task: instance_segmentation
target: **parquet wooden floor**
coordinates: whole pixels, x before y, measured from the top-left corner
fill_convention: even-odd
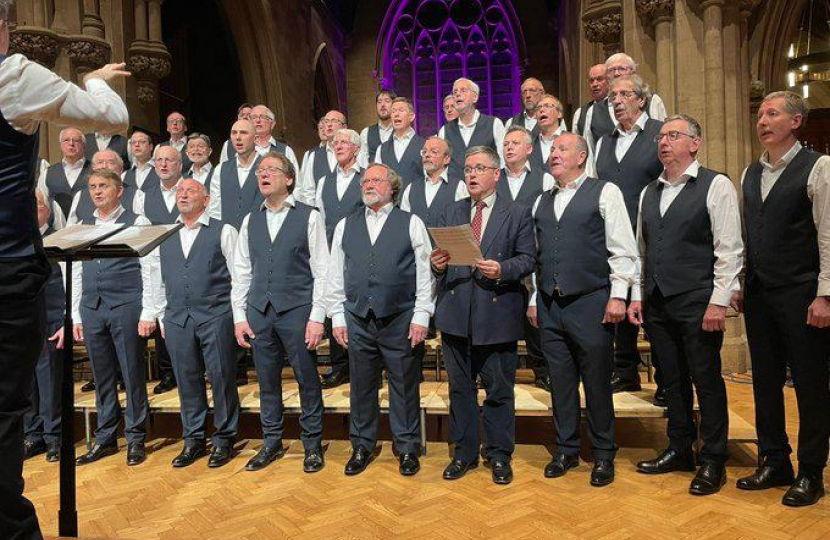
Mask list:
[[[246,462],[258,449],[261,441],[240,441],[240,454],[226,468],[207,469],[205,459],[187,469],[172,469],[169,464],[180,449],[180,441],[152,440],[148,462],[132,469],[125,465],[125,452],[77,470],[79,525],[81,537],[143,540],[236,539],[265,540],[289,538],[318,539],[481,539],[635,540],[825,540],[830,539],[830,498],[806,509],[790,509],[779,504],[783,489],[756,493],[741,492],[733,486],[736,478],[753,470],[755,446],[730,443],[729,482],[720,494],[699,499],[686,494],[691,472],[652,477],[635,473],[634,462],[653,456],[660,446],[636,444],[621,448],[617,461],[617,482],[606,488],[591,488],[588,483],[590,464],[584,463],[559,480],[544,480],[542,471],[550,456],[544,446],[518,445],[514,459],[515,480],[510,486],[495,486],[483,466],[457,482],[445,482],[440,477],[449,457],[445,443],[431,443],[420,473],[412,478],[399,477],[390,442],[383,442],[379,454],[363,475],[345,478],[342,469],[350,453],[348,441],[333,441],[328,445],[326,469],[312,476],[301,472],[302,445],[292,440],[287,455],[263,471],[251,474],[243,469]],[[58,467],[36,458],[25,465],[26,491],[37,507],[45,535],[57,535]],[[620,424],[628,440],[663,441],[664,419],[644,419]],[[731,410],[742,419],[753,422],[752,397],[750,385],[728,383]],[[791,435],[796,433],[797,417],[792,390],[786,391]]]

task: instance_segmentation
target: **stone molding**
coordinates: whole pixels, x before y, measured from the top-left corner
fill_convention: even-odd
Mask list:
[[[63,37],[48,29],[37,27],[27,27],[19,26],[10,33],[10,53],[21,53],[29,59],[38,63],[49,69],[53,68],[63,46]]]
[[[675,0],[635,0],[635,5],[637,12],[644,20],[653,25],[666,19],[672,19],[674,15],[674,10]]]
[[[102,39],[91,36],[69,36],[67,46],[67,54],[73,61],[78,68],[92,70],[99,68],[109,62],[111,55],[111,47],[109,43]]]

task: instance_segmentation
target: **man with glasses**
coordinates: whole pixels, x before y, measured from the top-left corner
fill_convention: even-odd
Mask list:
[[[208,407],[205,379],[205,372],[212,383],[213,449],[207,465],[213,468],[222,466],[230,462],[237,433],[239,411],[239,398],[233,378],[236,362],[231,303],[231,276],[233,272],[233,252],[238,232],[231,226],[209,217],[205,210],[210,198],[205,187],[195,179],[182,179],[175,188],[176,203],[179,214],[175,220],[185,226],[152,253],[161,269],[161,279],[154,294],[159,318],[172,360],[179,392],[184,445],[183,450],[172,462],[173,467],[186,467],[205,454]]]
[[[738,275],[742,267],[743,246],[737,192],[726,175],[701,167],[695,157],[703,142],[698,122],[685,114],[669,117],[657,137],[660,159],[664,167],[663,173],[643,190],[639,203],[638,243],[643,269],[632,290],[632,302],[628,309],[630,323],[645,326],[661,362],[662,383],[667,392],[669,446],[656,459],[638,462],[637,471],[648,474],[659,474],[677,471],[694,471],[697,465],[692,447],[699,436],[703,443],[697,460],[701,465],[689,488],[690,494],[707,495],[718,492],[726,481],[728,425],[727,393],[721,373],[720,351],[726,326],[726,313],[734,293],[740,289]],[[700,410],[700,424],[696,427],[693,415],[694,387]]]
[[[591,100],[575,112],[572,124],[572,130],[587,140],[592,151],[595,147],[596,143],[602,136],[612,133],[614,129],[614,124],[612,108],[608,104],[607,97],[609,89],[609,83],[607,75],[607,69],[605,64],[597,64],[588,69],[587,80],[591,96]]]
[[[606,72],[606,76],[610,84],[613,80],[623,77],[628,77],[636,74],[637,65],[634,61],[632,57],[624,53],[616,53],[608,58],[605,64]],[[667,115],[665,104],[660,96],[648,90],[648,96],[643,110],[654,120],[663,121]],[[610,109],[614,107],[609,103]]]
[[[208,207],[208,212],[210,216],[233,226],[238,230],[245,215],[256,210],[262,203],[263,199],[258,187],[256,173],[261,157],[254,149],[254,126],[249,120],[238,120],[232,125],[230,139],[235,151],[234,159],[220,163],[211,180],[211,195]]]
[[[263,445],[245,467],[250,471],[261,470],[285,453],[283,441],[282,371],[286,355],[298,383],[301,407],[300,419],[301,437],[305,452],[303,470],[309,474],[324,468],[324,455],[322,449],[323,404],[320,379],[317,372],[316,348],[323,337],[326,312],[325,282],[329,259],[324,223],[320,212],[296,200],[293,195],[296,173],[290,161],[282,154],[271,152],[263,157],[257,169],[259,189],[264,198],[263,205],[244,218],[235,252],[232,295],[236,340],[241,347],[255,349],[254,358],[259,380]]]
[[[286,156],[292,163],[295,167],[295,169],[299,167],[295,154],[292,148],[286,144],[277,140],[271,135],[276,123],[274,114],[266,105],[256,105],[251,110],[248,118],[254,126],[255,139],[255,150],[261,157],[271,151],[276,151]],[[220,158],[220,162],[228,161],[235,157],[236,151],[231,141],[226,141]]]
[[[140,190],[145,191],[153,185],[159,182],[152,158],[154,150],[154,146],[150,135],[143,131],[135,130],[129,140],[130,153],[132,154],[132,164],[130,168],[125,171],[123,178],[125,185],[133,186]]]
[[[435,318],[437,328],[442,334],[443,348],[450,388],[450,439],[455,445],[454,457],[442,475],[447,480],[458,479],[477,466],[480,444],[479,424],[483,419],[485,444],[484,454],[491,464],[493,481],[498,484],[511,483],[513,475],[510,461],[515,445],[514,385],[517,362],[517,341],[523,338],[526,290],[522,279],[531,273],[535,265],[535,242],[530,209],[522,204],[513,204],[497,193],[497,184],[500,180],[500,157],[490,147],[472,147],[467,152],[463,171],[470,197],[447,206],[440,226],[470,225],[483,257],[475,266],[454,266],[446,250],[436,248],[430,255],[432,269],[438,280],[438,293]],[[480,372],[487,393],[481,415],[477,399],[476,377]]]
[[[68,127],[61,130],[59,137],[62,160],[48,168],[45,175],[42,175],[43,181],[40,187],[51,201],[57,204],[61,211],[63,216],[69,216],[73,200],[79,192],[86,190],[86,181],[92,170],[91,162],[85,158],[85,139],[81,131],[73,127]]]
[[[124,163],[130,163],[128,140],[122,135],[118,134],[110,135],[95,132],[85,134],[85,146],[86,158],[90,160],[96,152],[107,150],[111,150],[117,153]]]
[[[212,175],[213,167],[209,159],[212,153],[212,147],[211,140],[206,134],[195,132],[188,135],[186,147],[186,154],[192,163],[190,170],[186,171],[184,177],[195,179],[205,186],[209,192]]]
[[[392,118],[392,106],[393,102],[398,96],[394,91],[384,89],[377,93],[375,101],[376,102],[377,122],[374,124],[363,129],[360,134],[361,140],[361,148],[359,160],[360,164],[364,167],[375,158],[377,150],[381,145],[389,140],[393,133],[394,129]]]
[[[319,179],[333,172],[338,164],[334,148],[334,137],[338,130],[348,128],[346,116],[337,110],[327,111],[325,116],[319,121],[318,130],[321,140],[321,145],[308,151],[304,157],[299,188],[297,195],[300,201],[312,206],[316,206],[316,196]]]
[[[538,79],[532,77],[525,80],[520,87],[520,92],[522,97],[523,109],[521,112],[508,120],[505,125],[505,129],[509,129],[512,126],[519,126],[529,130],[534,138],[539,135],[539,128],[537,127],[536,108],[545,92],[543,85]]]
[[[453,92],[458,118],[444,125],[439,131],[439,137],[446,139],[454,149],[453,157],[450,166],[451,176],[461,178],[464,165],[464,154],[467,149],[476,146],[485,146],[491,148],[501,157],[503,139],[505,130],[502,121],[495,117],[481,113],[476,109],[480,93],[479,86],[471,80],[466,78],[458,78],[453,85]]]
[[[167,131],[170,136],[169,140],[160,143],[156,146],[155,151],[156,152],[162,147],[167,146],[171,146],[181,153],[183,153],[186,145],[187,121],[181,113],[174,111],[167,116],[166,123],[166,127]],[[183,164],[183,170],[188,170],[192,164],[186,156],[182,158]],[[155,152],[152,156],[155,158]]]
[[[417,134],[413,127],[415,116],[413,103],[408,98],[400,97],[394,99],[390,107],[393,132],[392,136],[379,146],[375,155],[369,157],[375,163],[385,164],[391,167],[402,179],[401,191],[405,189],[415,180],[423,177],[423,167],[420,153],[424,145],[425,139]]]
[[[119,154],[114,151],[109,149],[105,149],[94,154],[91,161],[91,167],[92,171],[107,170],[123,176],[123,163]],[[81,190],[74,195],[70,209],[68,221],[76,222],[91,216],[95,208],[90,196],[89,190]],[[136,190],[135,186],[131,186],[124,185],[124,190],[122,194],[122,204],[126,208],[133,209],[134,201]]]
[[[333,138],[333,146],[337,163],[336,168],[318,180],[314,206],[323,214],[328,245],[331,250],[335,228],[340,221],[363,206],[360,183],[364,170],[357,164],[357,155],[360,149],[360,137],[354,130],[342,129],[337,131]],[[349,362],[347,352],[336,339],[330,339],[330,350],[331,371],[323,376],[322,383],[324,388],[331,388],[349,382]]]
[[[421,178],[409,184],[404,190],[400,200],[400,208],[405,211],[410,212],[420,217],[427,227],[437,227],[441,221],[446,206],[453,202],[466,198],[468,194],[465,183],[456,178],[450,179],[448,171],[452,151],[447,141],[437,136],[432,136],[426,140],[420,153],[423,173]]]
[[[633,230],[636,226],[640,195],[646,186],[657,179],[663,170],[663,166],[659,159],[655,139],[659,134],[663,124],[649,117],[644,110],[647,98],[645,85],[638,75],[613,79],[610,84],[609,100],[613,107],[616,123],[615,130],[598,141],[596,151],[596,174],[599,179],[617,184],[622,191]],[[637,346],[639,328],[626,320],[617,324],[615,338],[615,373],[612,382],[615,392],[641,390],[641,384],[638,370],[641,359]],[[652,351],[652,363],[656,366],[658,390],[655,395],[655,404],[665,406],[665,391],[662,386],[659,368],[659,355]]]
[[[565,131],[563,119],[564,110],[560,100],[551,94],[545,94],[540,99],[536,109],[537,127],[539,131],[537,136],[533,138],[533,144],[532,151],[529,157],[529,162],[534,169],[549,172],[549,157],[554,140]]]
[[[389,385],[389,415],[394,447],[398,454],[400,475],[409,476],[418,473],[420,446],[420,365],[413,351],[426,339],[430,317],[434,309],[434,281],[429,264],[431,241],[422,220],[393,206],[402,182],[400,176],[386,164],[372,164],[360,180],[364,209],[353,212],[337,224],[333,237],[327,291],[328,306],[333,320],[333,336],[339,344],[350,351],[350,436],[353,452],[345,468],[345,475],[355,475],[365,471],[375,449],[380,419],[378,376],[382,367],[387,368]]]

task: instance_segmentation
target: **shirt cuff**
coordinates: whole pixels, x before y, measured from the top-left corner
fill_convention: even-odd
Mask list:
[[[325,319],[325,309],[321,307],[317,306],[313,306],[309,317],[309,321],[320,323],[324,323]]]
[[[710,300],[710,304],[719,305],[717,306],[727,307],[730,305],[733,294],[733,292],[731,291],[715,288],[712,293]]]
[[[535,290],[533,293],[532,291],[530,298],[529,297],[528,307],[536,307],[537,299],[537,294]]]
[[[233,313],[234,324],[236,324],[247,321],[247,314],[246,310],[242,309],[234,308]]]
[[[420,310],[415,310],[411,320],[411,324],[415,324],[424,327],[429,328],[429,323],[430,315],[428,312]]]
[[[140,321],[154,321],[156,320],[156,316],[153,310],[142,308],[142,309],[140,317]]]
[[[817,294],[816,296],[830,296],[830,281],[824,280],[819,279],[818,283]]]
[[[73,311],[72,314],[72,320],[73,324],[82,324],[81,316],[79,311]]]
[[[615,298],[619,299],[626,300],[628,295],[628,283],[622,279],[622,281],[612,280],[611,287],[611,298]]]
[[[89,93],[94,94],[97,92],[111,90],[109,86],[106,82],[99,78],[91,78],[86,81],[85,86],[86,89]]]
[[[332,328],[346,327],[345,313],[341,312],[332,315]]]
[[[633,285],[631,289],[631,301],[642,301],[642,287],[639,285]],[[613,293],[612,291],[612,295],[613,297]]]

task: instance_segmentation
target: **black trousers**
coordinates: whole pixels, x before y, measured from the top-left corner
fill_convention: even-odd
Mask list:
[[[804,284],[765,290],[748,287],[745,296],[745,316],[748,342],[751,355],[756,416],[756,426],[761,454],[775,464],[787,462],[791,451],[786,431],[783,389],[786,377],[786,367],[790,366],[799,412],[798,459],[800,472],[820,474],[827,462],[830,433],[830,391],[828,387],[828,360],[830,356],[830,328],[820,329],[806,325],[807,309],[817,293],[817,283],[813,281]]]
[[[11,540],[43,540],[33,505],[23,495],[24,485],[22,476],[23,460],[23,415],[30,405],[29,394],[37,360],[43,347],[45,336],[46,318],[43,287],[51,271],[46,259],[37,257],[0,261],[0,369],[0,438],[0,526],[0,538]]]
[[[639,367],[641,359],[637,346],[639,326],[631,324],[627,319],[615,325],[614,340],[614,374],[625,381],[639,381]],[[659,359],[659,353],[652,348],[651,353],[651,362],[655,370],[655,380],[659,388],[663,385]]]
[[[331,373],[342,373],[349,374],[350,365],[348,351],[341,346],[334,338],[332,332],[332,320],[327,318],[325,322],[325,328],[326,334],[329,338],[329,352],[331,367]]]
[[[63,369],[62,352],[56,349],[57,342],[45,340],[43,348],[37,362],[30,395],[31,406],[24,415],[24,429],[25,439],[35,442],[45,442],[49,444],[59,444],[61,435],[61,402]],[[47,338],[63,327],[63,320],[47,322],[46,334]]]
[[[175,380],[175,375],[170,354],[168,350],[164,339],[161,334],[160,325],[158,325],[155,331],[151,336],[155,343],[155,351],[157,370],[158,368],[159,379],[163,380],[167,379],[171,379]]]
[[[667,393],[668,418],[667,433],[671,448],[680,451],[688,451],[698,437],[693,417],[693,383],[697,394],[700,411],[700,436],[703,442],[700,454],[700,460],[723,463],[727,460],[728,416],[726,387],[721,374],[721,361],[720,352],[723,341],[723,332],[707,332],[702,329],[702,321],[711,297],[711,289],[697,290],[665,298],[658,289],[645,300],[645,324],[651,340],[651,347],[660,355],[663,383]]]
[[[387,317],[377,318],[371,312],[366,319],[345,311],[349,339],[350,385],[350,437],[353,448],[362,446],[371,452],[375,449],[380,416],[379,391],[377,380],[381,368],[385,366],[388,373],[389,403],[389,418],[395,450],[400,454],[409,453],[420,454],[420,369],[408,337],[413,310],[411,309]]]
[[[604,288],[587,294],[561,297],[552,297],[540,292],[538,298],[538,318],[541,331],[542,347],[550,370],[552,387],[554,416],[559,451],[567,455],[578,455],[580,448],[580,402],[579,387],[581,382],[584,389],[588,431],[592,444],[594,459],[613,460],[617,449],[615,442],[613,395],[611,385],[613,365],[613,325],[601,324],[609,296],[609,288]]]
[[[514,388],[516,371],[518,362],[516,342],[488,345],[473,345],[468,338],[442,333],[443,352],[449,381],[450,409],[450,440],[455,444],[454,459],[470,462],[477,460],[481,444],[478,396],[476,379],[480,372],[486,389],[486,395],[481,412],[485,438],[484,455],[488,460],[510,459],[515,449],[515,405]]]

